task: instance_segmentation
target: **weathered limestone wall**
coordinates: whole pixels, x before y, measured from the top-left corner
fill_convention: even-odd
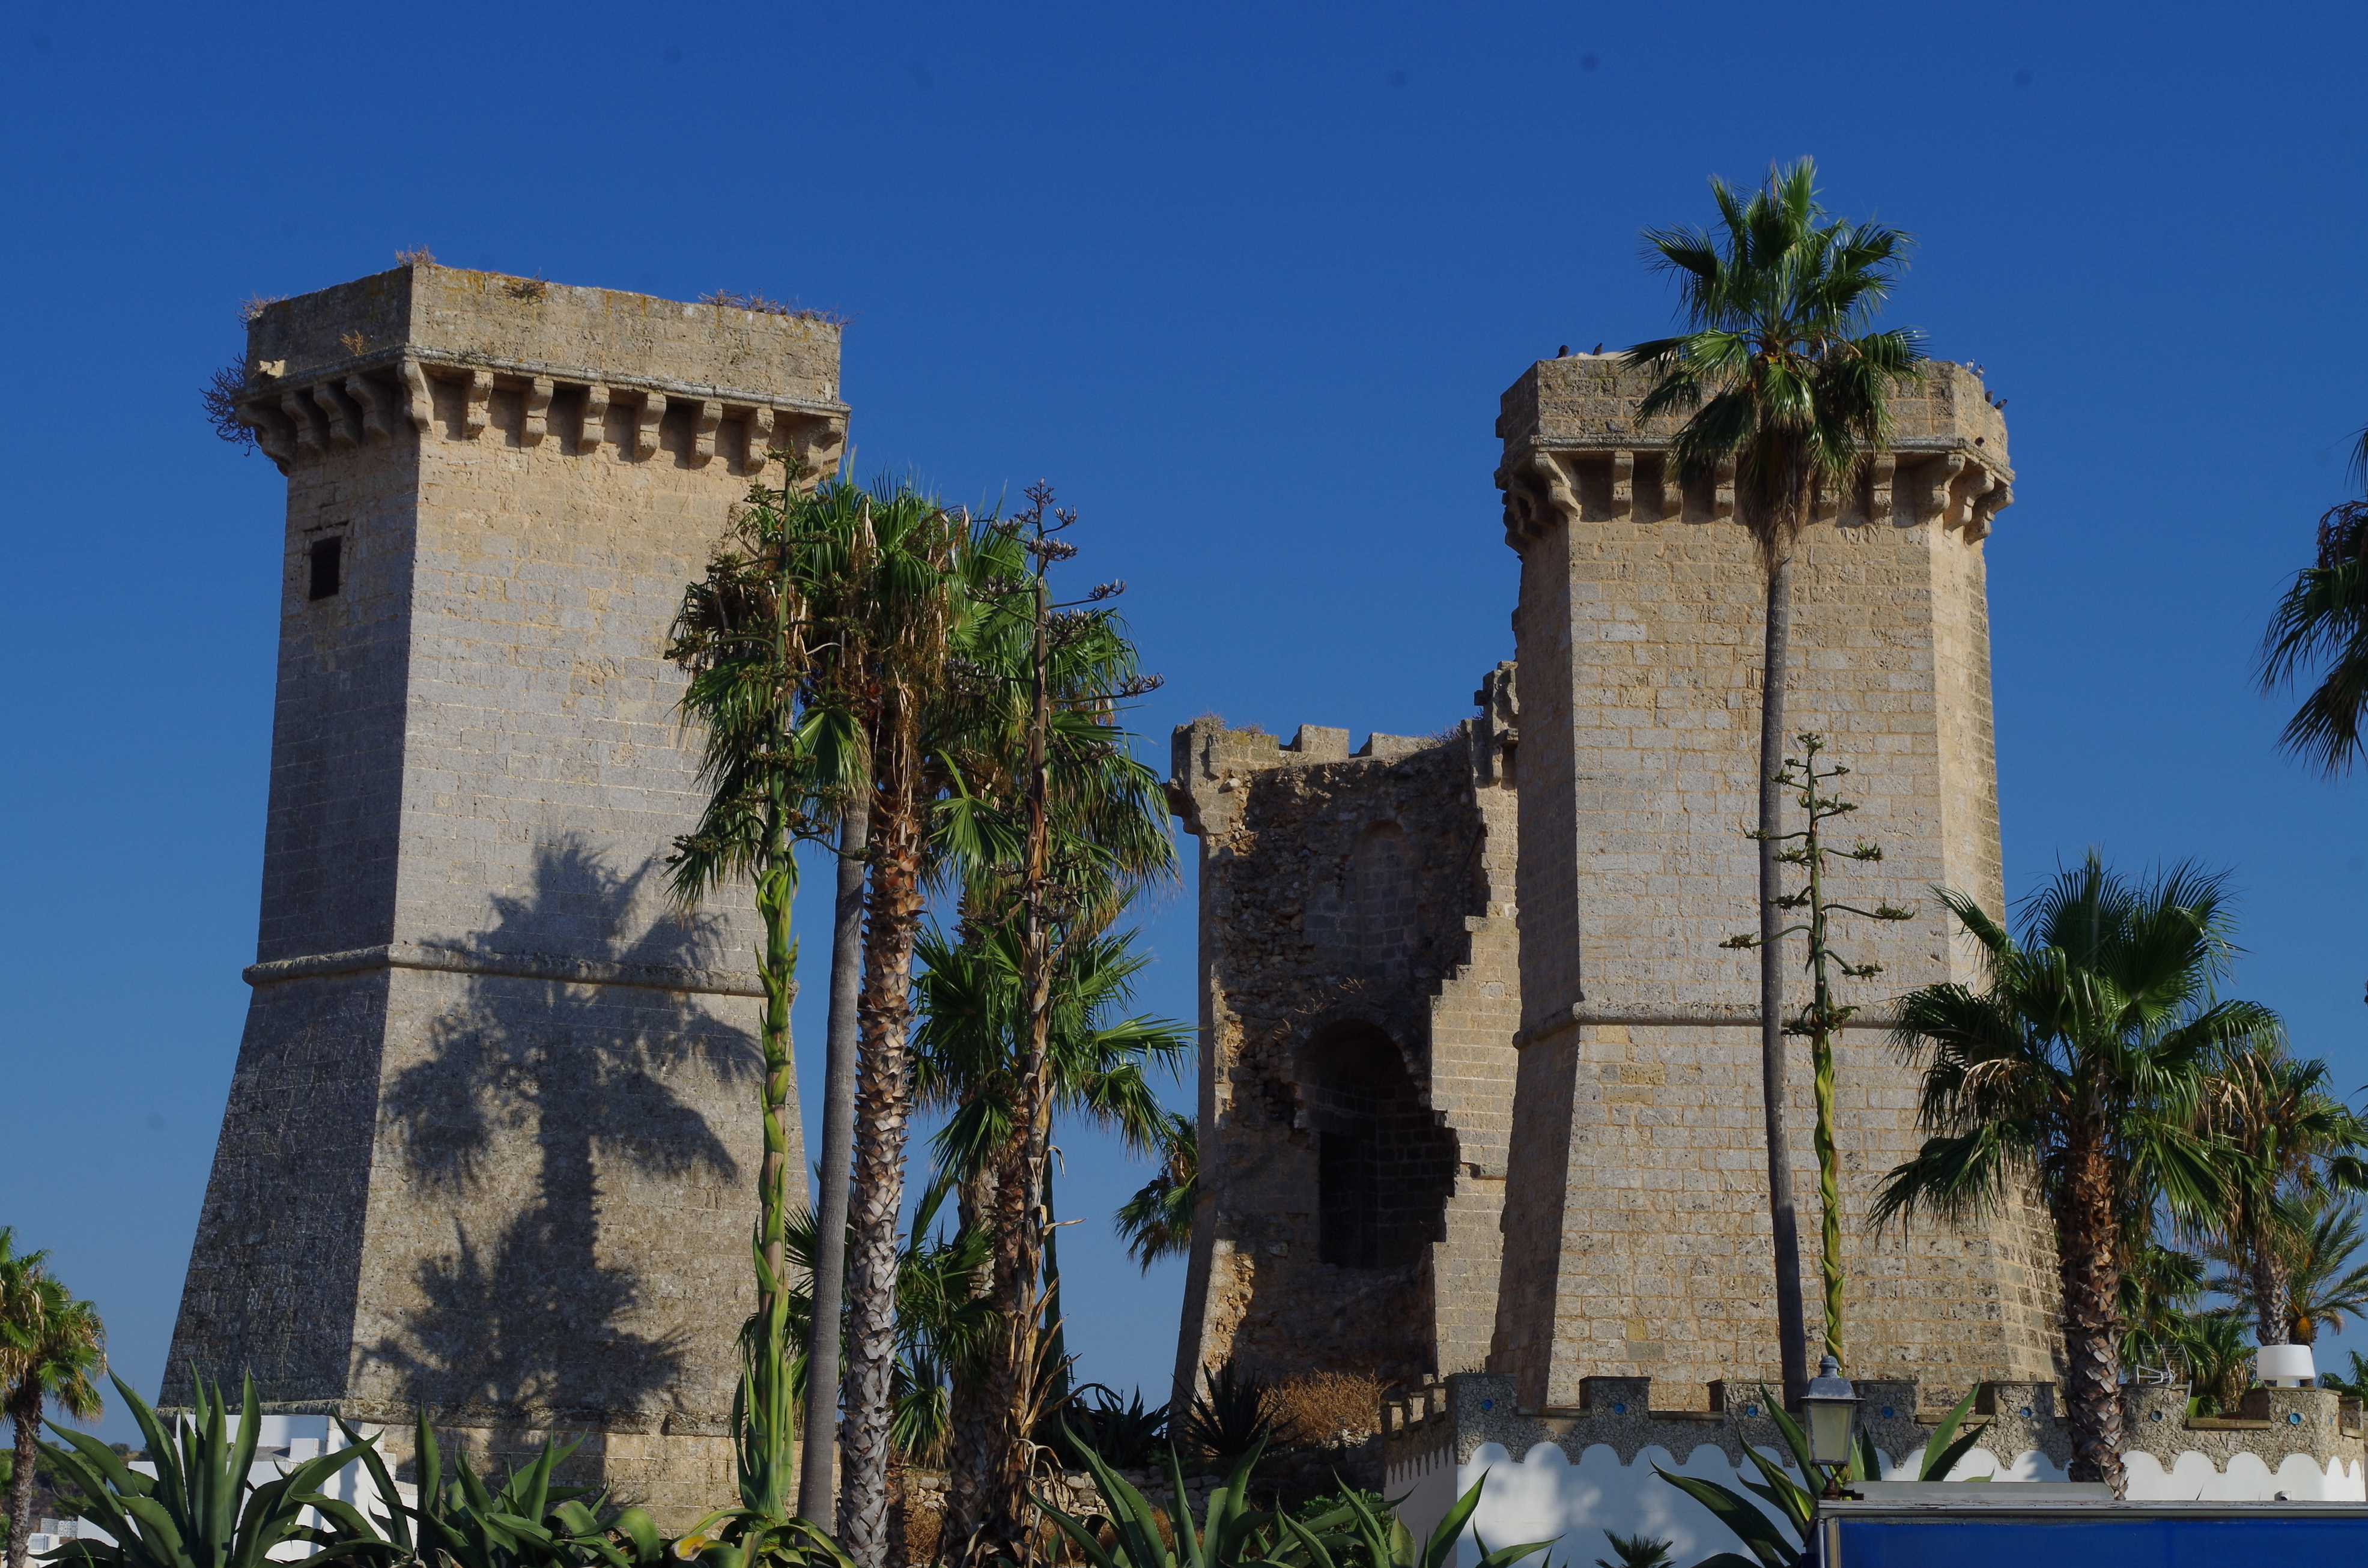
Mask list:
[[[1763,576],[1725,480],[1681,488],[1668,479],[1665,428],[1639,426],[1634,409],[1647,382],[1607,357],[1540,362],[1506,394],[1501,421],[1508,540],[1523,558],[1516,630],[1522,690],[1520,889],[1523,1019],[1502,1279],[1489,1371],[1514,1377],[1525,1405],[1575,1404],[1584,1377],[1653,1377],[1681,1385],[1773,1374],[1777,1363],[1759,1085],[1757,955],[1718,944],[1756,926],[1755,816]],[[2001,896],[1981,539],[2009,495],[2004,426],[1968,370],[1941,364],[1926,392],[1901,407],[1897,445],[1853,495],[1834,498],[1795,554],[1790,730],[1822,732],[1862,809],[1849,825],[1884,844],[1885,861],[1845,873],[1851,901],[1918,906],[1913,923],[1843,922],[1848,957],[1885,966],[1880,980],[1849,983],[1869,1026],[1901,991],[1975,971],[1929,888],[1945,883],[1998,907]],[[1967,1233],[1926,1225],[1870,1238],[1862,1224],[1873,1184],[1917,1148],[1913,1076],[1871,1027],[1848,1030],[1839,1050],[1852,1373],[1961,1388],[1976,1378],[2031,1381],[2050,1376],[2055,1342],[2050,1243],[2027,1209]],[[1815,1206],[1805,1043],[1795,1043],[1790,1086],[1806,1278],[1814,1281]]]
[[[1503,666],[1480,692],[1484,715],[1431,742],[1378,734],[1352,759],[1345,731],[1304,727],[1291,745],[1208,719],[1177,730],[1171,802],[1201,841],[1202,1008],[1201,1187],[1178,1367],[1179,1391],[1228,1357],[1270,1378],[1352,1369],[1403,1382],[1483,1363],[1493,1322],[1518,1000],[1513,923],[1512,674]]]
[[[672,613],[768,448],[791,447],[827,467],[843,439],[835,328],[813,321],[416,266],[271,305],[252,324],[246,420],[290,480],[278,703],[256,989],[172,1347],[165,1399],[186,1400],[187,1367],[229,1381],[251,1370],[269,1409],[335,1413],[406,1431],[414,1403],[481,1456],[518,1453],[550,1430],[589,1437],[575,1464],[678,1523],[730,1494],[727,1418],[758,1152],[752,1121],[758,986],[743,970],[757,930],[744,901],[723,897],[687,922],[664,907],[662,858],[699,810],[694,765],[674,714],[680,676],[661,656]]]

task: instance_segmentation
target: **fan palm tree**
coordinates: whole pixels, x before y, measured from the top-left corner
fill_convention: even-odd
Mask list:
[[[1921,988],[1901,1000],[1892,1041],[1906,1059],[1923,1065],[1918,1120],[1930,1135],[1917,1156],[1891,1172],[1877,1194],[1875,1223],[1925,1210],[1961,1222],[1996,1211],[2032,1178],[2054,1217],[2058,1254],[2075,1480],[2107,1481],[2121,1494],[2120,1293],[2136,1228],[2129,1219],[2161,1205],[2183,1223],[2213,1212],[2221,1199],[2220,1150],[2210,1131],[2216,1062],[2245,1042],[2273,1039],[2279,1023],[2269,1008],[2214,994],[2232,954],[2226,880],[2180,864],[2135,882],[2106,869],[2095,854],[2060,873],[2027,903],[2019,937],[1959,892],[1941,895],[1978,947],[1987,983],[1979,991],[1953,983]]]
[[[955,692],[947,664],[970,608],[962,583],[962,560],[973,531],[968,519],[909,485],[875,485],[860,508],[863,526],[837,608],[825,618],[842,642],[816,686],[815,701],[847,735],[868,812],[867,876],[849,1185],[838,1530],[848,1552],[862,1568],[882,1568],[888,1548],[888,1506],[897,1339],[898,1221],[903,1205],[905,1149],[913,1105],[909,1045],[913,956],[925,912],[932,806],[940,777],[933,765]]]
[[[1713,178],[1721,232],[1688,227],[1649,230],[1644,237],[1656,267],[1677,279],[1687,332],[1629,348],[1624,362],[1658,377],[1638,407],[1639,420],[1685,413],[1668,452],[1679,481],[1688,482],[1734,467],[1736,517],[1756,544],[1765,593],[1759,814],[1763,1096],[1785,1400],[1796,1400],[1808,1377],[1798,1228],[1782,1116],[1785,1075],[1783,912],[1779,861],[1793,553],[1822,495],[1838,496],[1891,437],[1891,396],[1921,379],[1915,331],[1871,329],[1902,267],[1908,236],[1883,225],[1828,219],[1816,196],[1815,165],[1808,159],[1772,172],[1751,194]]]
[[[46,1405],[52,1404],[79,1420],[94,1420],[102,1411],[94,1379],[105,1367],[103,1324],[91,1302],[74,1300],[61,1283],[46,1275],[48,1253],[16,1254],[13,1230],[0,1226],[0,1398],[13,1425],[14,1442],[6,1544],[6,1568],[27,1568],[40,1429]]]
[[[2361,756],[2362,714],[2368,710],[2368,500],[2354,500],[2333,506],[2319,520],[2316,563],[2298,572],[2271,616],[2259,660],[2260,684],[2265,694],[2316,679],[2282,733],[2281,747],[2317,766],[2330,778],[2346,771]],[[2353,477],[2368,481],[2368,431],[2362,431],[2353,456]]]
[[[2324,1061],[2294,1059],[2272,1040],[2233,1053],[2221,1071],[2227,1088],[2214,1108],[2215,1124],[2228,1148],[2218,1210],[2206,1222],[2221,1243],[2219,1253],[2241,1276],[2242,1288],[2231,1290],[2253,1310],[2259,1345],[2287,1344],[2292,1328],[2291,1272],[2317,1206],[2330,1188],[2362,1186],[2360,1146],[2368,1140],[2368,1126],[2328,1088],[2329,1072]]]

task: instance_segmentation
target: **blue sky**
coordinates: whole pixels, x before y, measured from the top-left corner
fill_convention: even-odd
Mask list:
[[[2092,843],[2125,865],[2189,855],[2232,869],[2246,896],[2241,992],[2277,1006],[2348,1091],[2364,1079],[2362,780],[2327,784],[2274,754],[2281,710],[2253,691],[2248,665],[2267,608],[2346,483],[2343,451],[2368,415],[2358,73],[2368,14],[2333,6],[0,6],[0,125],[6,131],[0,507],[9,878],[0,897],[0,1215],[106,1312],[120,1369],[155,1386],[247,997],[266,782],[282,487],[268,463],[218,444],[198,415],[198,385],[241,347],[235,304],[375,272],[423,243],[447,262],[683,297],[730,287],[842,312],[859,467],[912,466],[960,500],[1051,479],[1083,513],[1091,578],[1121,576],[1146,661],[1169,681],[1141,715],[1152,757],[1191,715],[1423,734],[1462,717],[1479,673],[1508,654],[1514,572],[1491,483],[1497,396],[1534,358],[1658,334],[1669,299],[1636,259],[1641,227],[1707,216],[1703,179],[1812,153],[1836,211],[1884,217],[1921,242],[1894,312],[2008,397],[2018,499],[1988,542],[2008,885],[2018,892]],[[1180,1274],[1138,1275],[1093,1221],[1066,1233],[1073,1344],[1089,1378],[1165,1385]],[[1192,1016],[1190,902],[1150,911],[1149,1007]],[[1143,1177],[1093,1138],[1068,1136],[1070,1215],[1107,1207]]]

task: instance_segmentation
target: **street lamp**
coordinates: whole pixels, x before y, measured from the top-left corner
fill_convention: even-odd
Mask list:
[[[1806,1413],[1812,1460],[1828,1471],[1822,1498],[1840,1498],[1839,1473],[1850,1460],[1855,1413],[1860,1400],[1850,1381],[1841,1375],[1835,1357],[1823,1357],[1817,1376],[1809,1382],[1802,1399]]]

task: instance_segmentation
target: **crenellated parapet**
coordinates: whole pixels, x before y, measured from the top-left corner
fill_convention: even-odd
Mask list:
[[[234,407],[281,471],[338,452],[415,440],[486,443],[589,460],[644,463],[669,453],[680,466],[754,474],[771,450],[789,450],[813,471],[831,470],[844,450],[848,407],[837,398],[837,327],[811,318],[560,286],[422,264],[265,307],[251,324],[245,386]],[[586,349],[596,343],[608,363],[593,363]]]
[[[1681,418],[1640,419],[1636,411],[1654,381],[1650,373],[1627,368],[1617,355],[1582,355],[1539,362],[1505,394],[1497,428],[1506,452],[1495,481],[1506,495],[1507,543],[1520,551],[1553,524],[1618,518],[1644,523],[1717,521],[1735,516],[1735,479],[1731,461],[1713,473],[1680,483],[1668,449]],[[1973,541],[1986,536],[1996,515],[2013,501],[2004,422],[1971,369],[1945,362],[1932,364],[1923,386],[1895,403],[1895,437],[1890,449],[1869,460],[1847,489],[1821,488],[1816,501],[1816,521],[1882,526],[1937,524]]]

